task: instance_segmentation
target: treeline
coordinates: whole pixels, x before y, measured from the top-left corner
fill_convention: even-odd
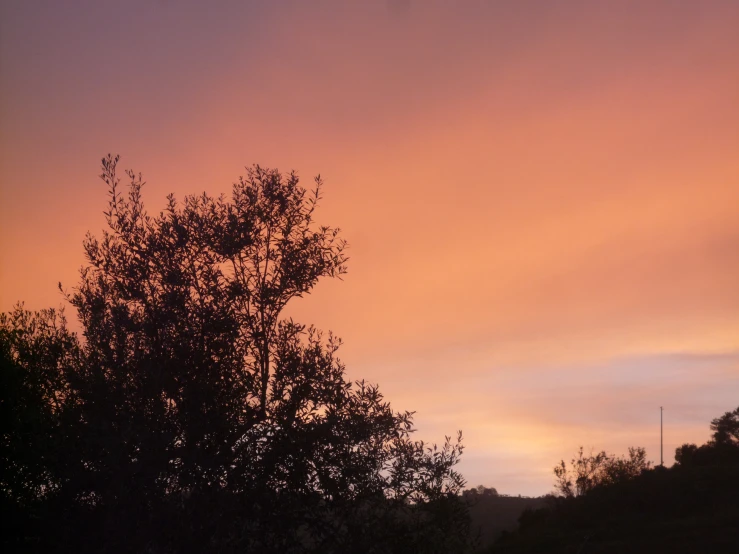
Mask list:
[[[322,184],[318,177],[312,189],[302,187],[297,176],[255,166],[234,185],[230,198],[199,195],[178,202],[172,195],[159,215],[148,214],[142,201],[142,175],[127,171],[128,190],[122,192],[117,171],[118,157],[103,158],[101,177],[110,190],[105,233],[83,240],[87,261],[76,287],[62,293],[80,318],[82,337],[70,332],[62,312],[52,310],[30,313],[21,307],[0,316],[0,499],[3,552],[147,553],[218,552],[298,553],[466,552],[470,546],[469,515],[459,496],[465,481],[454,469],[462,452],[461,433],[438,446],[413,439],[413,412],[393,410],[375,385],[347,380],[344,366],[337,357],[340,339],[280,316],[291,299],[308,294],[319,280],[345,274],[347,249],[339,230],[314,222]]]
[[[643,449],[631,449],[628,457],[619,458],[601,453],[585,456],[581,450],[568,468],[563,462],[555,468],[556,486],[560,495],[548,497],[544,508],[525,511],[520,518],[518,531],[504,534],[491,549],[491,553],[512,554],[534,552],[568,553],[587,552],[609,553],[646,552],[694,553],[698,552],[735,553],[739,547],[739,408],[711,421],[712,438],[704,445],[685,444],[676,450],[676,464],[669,468],[658,466],[651,469],[643,456]]]

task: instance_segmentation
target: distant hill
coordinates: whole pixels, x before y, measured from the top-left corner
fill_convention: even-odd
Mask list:
[[[471,530],[474,535],[479,534],[480,546],[484,548],[488,547],[506,531],[511,531],[517,527],[519,518],[526,509],[533,510],[544,506],[544,499],[506,496],[481,496],[473,501],[470,506]]]

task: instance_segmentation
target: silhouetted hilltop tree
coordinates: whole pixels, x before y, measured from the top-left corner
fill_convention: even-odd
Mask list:
[[[676,449],[675,457],[676,463],[681,467],[704,466],[712,466],[726,464],[739,464],[739,408],[733,411],[724,413],[721,417],[716,418],[711,421],[710,428],[713,433],[708,443],[700,446],[693,444],[684,444]]]
[[[80,284],[68,297],[85,329],[82,345],[61,326],[62,348],[57,358],[21,356],[33,342],[35,321],[54,321],[51,315],[30,316],[21,310],[3,320],[4,377],[17,383],[7,396],[27,397],[28,413],[45,416],[36,435],[47,445],[45,434],[63,437],[61,463],[46,472],[25,461],[32,451],[11,452],[2,492],[8,505],[20,505],[13,495],[18,474],[32,473],[27,496],[43,502],[47,516],[38,532],[17,536],[15,544],[45,550],[132,552],[462,552],[468,547],[468,513],[457,497],[465,482],[454,468],[462,452],[461,435],[439,447],[412,440],[412,412],[394,412],[374,384],[348,382],[337,354],[340,340],[280,316],[288,301],[309,292],[322,277],[338,277],[346,272],[345,244],[338,229],[317,225],[313,219],[320,196],[320,177],[311,191],[301,187],[297,176],[255,166],[233,186],[231,197],[189,196],[180,204],[170,195],[164,212],[149,216],[142,201],[143,177],[128,171],[128,194],[121,194],[116,157],[106,157],[101,177],[109,187],[108,228],[99,239],[88,234],[84,244],[88,265],[82,269]],[[10,442],[21,444],[20,430],[29,421],[9,430]],[[57,415],[54,398],[65,399],[64,419]],[[47,378],[38,387],[36,373]]]
[[[498,492],[495,488],[491,487],[486,487],[482,485],[478,485],[477,487],[471,488],[463,491],[461,496],[465,499],[473,501],[480,498],[494,497],[498,497]]]
[[[718,445],[726,445],[739,446],[739,407],[733,411],[727,412],[722,416],[711,421],[710,429],[713,431],[712,442]]]
[[[629,447],[627,456],[616,457],[603,451],[585,457],[583,447],[580,447],[576,458],[572,458],[569,470],[563,460],[554,468],[556,492],[566,497],[573,497],[585,494],[597,486],[607,486],[633,478],[650,468],[651,464],[646,458],[646,452],[644,448],[638,447]]]

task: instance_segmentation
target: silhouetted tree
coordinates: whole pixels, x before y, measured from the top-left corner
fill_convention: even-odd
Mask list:
[[[64,440],[62,424],[70,393],[66,380],[68,373],[79,365],[79,346],[75,336],[68,331],[63,314],[52,310],[31,313],[19,305],[9,314],[0,314],[0,425],[0,487],[4,500],[26,506],[52,494],[61,486],[59,464]]]
[[[696,454],[698,450],[698,446],[694,444],[690,443],[686,443],[676,449],[675,454],[675,460],[676,464],[684,466],[692,465]]]
[[[471,488],[463,491],[462,495],[464,499],[473,500],[480,498],[495,497],[498,497],[498,492],[495,488],[491,487],[486,487],[482,485],[478,485],[477,487]]]
[[[685,444],[675,450],[675,458],[677,465],[683,468],[715,466],[720,465],[727,465],[731,466],[739,464],[739,408],[733,411],[724,413],[721,417],[713,419],[710,424],[710,428],[713,433],[709,442],[700,446],[693,444]]]
[[[59,536],[78,551],[220,552],[463,552],[467,546],[469,519],[458,495],[465,482],[454,468],[462,452],[461,435],[439,447],[412,440],[412,412],[394,412],[374,384],[349,382],[336,355],[340,340],[280,316],[288,301],[309,292],[321,277],[338,277],[346,272],[345,244],[337,229],[315,225],[314,215],[320,196],[320,177],[311,191],[301,187],[297,176],[255,166],[233,186],[231,197],[189,196],[180,204],[170,195],[166,209],[155,217],[146,213],[141,196],[143,177],[128,171],[128,195],[121,194],[116,157],[106,157],[101,177],[109,187],[108,228],[99,239],[89,234],[84,243],[88,266],[82,269],[80,285],[68,296],[85,328],[81,347],[70,334],[63,348],[64,371],[54,373],[60,362],[39,360],[37,372],[51,374],[48,391],[32,389],[33,411],[46,416],[39,436],[58,426],[69,441],[61,447],[70,462],[57,466],[58,476],[28,467],[41,484],[28,486],[30,496],[57,486],[57,505],[66,515],[47,527],[45,551],[59,549]],[[34,365],[14,365],[22,383],[35,383]],[[67,398],[69,406],[62,425],[53,408],[53,398]],[[30,328],[30,319],[18,312],[25,323],[10,328]],[[11,428],[12,441],[20,442],[17,431]],[[34,337],[24,330],[13,337]]]
[[[69,509],[71,502],[60,502],[62,494],[80,466],[75,432],[78,415],[73,391],[69,387],[68,376],[80,368],[81,352],[76,336],[68,331],[63,313],[51,309],[33,313],[19,305],[9,313],[0,314],[0,516],[3,526],[1,543],[6,550],[33,551],[41,534],[55,535],[62,541],[57,524],[66,514],[56,507],[63,503]]]
[[[712,440],[715,444],[726,445],[739,446],[739,407],[733,411],[724,413],[721,417],[713,419],[711,422],[710,427],[713,432]]]
[[[584,495],[597,486],[609,485],[627,480],[636,477],[643,471],[650,468],[651,462],[647,461],[645,449],[640,447],[628,447],[628,457],[618,457],[610,455],[603,451],[585,457],[583,447],[579,448],[577,458],[572,458],[569,470],[563,459],[554,469],[556,492],[566,497],[572,497]]]

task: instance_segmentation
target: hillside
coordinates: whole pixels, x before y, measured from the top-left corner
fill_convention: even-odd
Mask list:
[[[506,531],[511,531],[517,527],[519,518],[526,509],[534,510],[544,506],[544,498],[531,498],[504,496],[485,496],[477,499],[470,505],[471,529],[473,535],[479,536],[480,546],[484,548],[488,547]]]
[[[523,514],[518,530],[503,535],[487,552],[499,554],[516,554],[540,552],[555,553],[616,553],[667,552],[671,554],[705,552],[739,552],[739,463],[689,467],[655,468],[632,480],[597,489],[579,498],[549,498],[544,508]]]

